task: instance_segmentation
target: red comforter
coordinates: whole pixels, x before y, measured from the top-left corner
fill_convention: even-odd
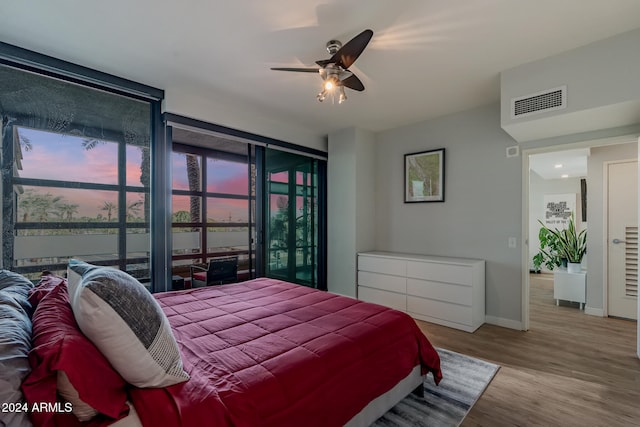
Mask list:
[[[191,377],[190,381],[161,389],[134,389],[130,394],[144,426],[295,426],[341,426],[354,416],[371,400],[390,389],[417,365],[422,365],[422,373],[432,372],[437,382],[441,377],[438,354],[408,315],[376,305],[276,280],[262,278],[242,283],[158,294],[156,298],[167,315],[182,353],[184,367]]]

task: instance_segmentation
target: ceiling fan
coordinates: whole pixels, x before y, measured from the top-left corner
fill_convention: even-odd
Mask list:
[[[343,45],[339,40],[330,40],[326,45],[327,51],[332,55],[329,59],[315,61],[319,68],[270,68],[273,70],[298,72],[319,73],[323,81],[322,91],[317,95],[317,99],[321,102],[325,100],[327,96],[335,90],[339,90],[339,103],[341,104],[347,99],[344,88],[346,87],[358,91],[362,91],[365,89],[363,84],[355,74],[348,69],[361,54],[366,47],[373,35],[373,31],[368,28]]]

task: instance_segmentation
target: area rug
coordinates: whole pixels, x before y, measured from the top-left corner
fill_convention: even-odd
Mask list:
[[[450,426],[458,426],[472,407],[482,394],[499,369],[499,366],[479,359],[439,348],[437,348],[441,361],[441,367],[443,374],[443,379],[437,387],[434,383],[432,376],[428,375],[424,383],[424,398],[411,394],[404,399],[373,424],[373,426],[380,427],[386,426],[403,427],[427,426],[431,427]]]

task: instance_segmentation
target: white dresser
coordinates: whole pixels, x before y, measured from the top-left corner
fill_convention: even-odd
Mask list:
[[[358,254],[358,299],[382,305],[406,312],[414,318],[440,324],[470,332],[474,331],[485,322],[485,261],[476,259],[454,258],[386,252],[364,252]]]

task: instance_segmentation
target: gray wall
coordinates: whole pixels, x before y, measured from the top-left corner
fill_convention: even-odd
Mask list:
[[[630,125],[637,123],[640,111],[640,85],[637,78],[640,73],[640,29],[636,29],[565,52],[512,68],[501,73],[501,124],[518,141],[525,141]],[[567,108],[513,119],[510,116],[510,102],[512,98],[531,94],[565,85],[567,86]]]
[[[587,217],[589,225],[587,259],[587,308],[604,309],[603,302],[604,285],[606,282],[603,275],[606,249],[603,245],[606,231],[603,222],[604,210],[607,204],[604,199],[603,178],[603,162],[610,161],[637,158],[638,152],[637,142],[617,145],[593,148],[588,161],[588,171],[587,186],[588,190],[587,211]]]
[[[500,107],[496,104],[384,132],[377,134],[376,189],[376,246],[378,250],[486,259],[486,311],[489,322],[519,324],[521,320],[521,278],[522,178],[520,157],[506,158],[506,147],[514,145],[514,141],[500,127]],[[443,147],[446,149],[445,160],[445,203],[403,203],[404,154]],[[517,237],[518,247],[514,249],[507,246],[509,237]]]
[[[330,292],[353,297],[356,296],[357,253],[374,249],[375,241],[375,147],[373,133],[359,129],[349,128],[330,134],[328,140],[329,151],[328,166],[327,222],[328,228],[328,260],[327,285]]]
[[[375,249],[376,237],[375,238],[376,224],[376,216],[375,212],[376,202],[375,198],[376,194],[375,181],[376,166],[375,139],[373,133],[361,129],[357,129],[355,134],[356,138],[356,223],[356,248],[357,252],[367,251]]]

